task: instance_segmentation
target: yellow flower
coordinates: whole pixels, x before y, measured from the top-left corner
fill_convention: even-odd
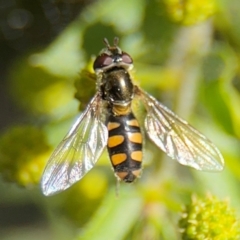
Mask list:
[[[180,23],[184,25],[189,25],[196,24],[203,21],[207,19],[215,13],[217,9],[215,0],[165,0],[165,2],[169,16],[174,22],[176,22]]]
[[[17,182],[16,183],[22,186],[29,186],[34,184],[38,184],[39,180],[40,180],[43,169],[50,154],[50,147],[47,142],[44,132],[40,129],[32,126],[17,126],[9,129],[5,134],[1,136],[0,141],[0,171],[3,177],[7,181]]]
[[[191,203],[183,210],[180,221],[179,220],[180,231],[182,234],[182,239],[187,240],[207,240],[205,239],[214,240],[226,240],[224,239],[233,240],[240,239],[240,223],[237,219],[235,211],[229,207],[229,203],[226,201],[222,201],[213,196],[208,196],[202,199],[194,196]]]

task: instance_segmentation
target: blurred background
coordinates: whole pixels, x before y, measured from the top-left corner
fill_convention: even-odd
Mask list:
[[[240,170],[240,87],[239,62],[240,40],[240,2],[236,0],[229,1],[221,0],[142,0],[120,1],[101,0],[97,1],[65,0],[0,0],[0,174],[0,240],[56,239],[60,240],[81,239],[154,239],[206,239],[193,237],[183,235],[182,225],[184,206],[195,206],[196,198],[204,199],[212,196],[221,202],[227,199],[233,221],[221,225],[222,231],[229,223],[232,228],[239,226],[236,219],[240,217],[240,192],[239,188]],[[86,70],[92,72],[92,62],[94,58],[104,46],[102,38],[106,37],[111,44],[116,35],[120,38],[119,46],[133,57],[135,67],[132,74],[136,83],[146,90],[213,141],[225,158],[225,169],[219,173],[211,173],[201,172],[182,166],[169,158],[146,138],[144,148],[144,170],[141,178],[131,185],[121,183],[117,192],[117,184],[106,151],[94,168],[79,182],[66,191],[51,197],[44,197],[38,184],[50,154],[68,131],[76,118],[94,94],[94,81],[87,79]],[[220,212],[216,222],[220,222],[227,216]],[[240,239],[239,234],[234,237],[214,238],[209,239]],[[142,112],[136,108],[141,121]]]

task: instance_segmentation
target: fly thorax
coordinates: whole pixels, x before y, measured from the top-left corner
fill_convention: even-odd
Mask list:
[[[128,114],[132,111],[131,108],[131,102],[126,103],[126,102],[122,104],[114,104],[111,106],[112,112],[115,116],[127,115]]]
[[[110,71],[108,71],[103,74],[102,81],[101,90],[103,99],[109,102],[110,104],[115,105],[123,105],[132,101],[133,96],[134,86],[130,77],[130,76],[126,70],[122,68],[115,68]]]

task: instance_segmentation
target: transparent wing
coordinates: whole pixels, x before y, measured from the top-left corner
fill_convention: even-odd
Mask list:
[[[82,178],[94,165],[100,156],[107,142],[107,135],[108,137],[107,129],[100,119],[99,107],[100,103],[97,93],[84,112],[80,116],[72,128],[53,153],[47,164],[42,177],[41,184],[42,192],[46,195],[51,195],[57,192],[63,191]]]
[[[145,121],[145,127],[150,139],[163,151],[172,158],[177,160],[181,164],[190,166],[198,170],[211,171],[219,171],[223,169],[224,163],[223,157],[219,151],[212,142],[192,127],[185,121],[180,118],[171,111],[168,108],[161,104],[154,98],[142,90],[138,89],[137,93],[142,99],[145,105],[148,112]]]

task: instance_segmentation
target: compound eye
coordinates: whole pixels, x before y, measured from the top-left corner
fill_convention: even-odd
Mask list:
[[[124,52],[122,52],[122,62],[126,63],[127,64],[132,64],[133,62],[132,58],[126,53]]]
[[[111,57],[106,54],[101,54],[103,55],[98,56],[94,62],[93,66],[94,70],[96,69],[100,69],[110,65],[113,63],[112,57]]]

